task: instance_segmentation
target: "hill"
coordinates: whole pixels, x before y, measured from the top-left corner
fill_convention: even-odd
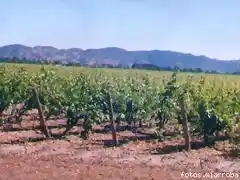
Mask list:
[[[151,64],[161,68],[162,67],[178,67],[182,69],[194,69],[199,68],[205,71],[232,72],[240,71],[240,60],[228,60],[230,61],[222,60],[212,59],[205,56],[200,56],[172,51],[163,51],[159,50],[145,51],[129,51],[119,48],[115,47],[111,47],[98,49],[89,49],[85,50],[78,48],[62,49],[58,49],[54,47],[48,46],[42,46],[30,47],[19,44],[13,44],[0,47],[0,58],[13,58],[33,60],[42,61],[51,61],[56,60],[62,63],[78,63],[89,66],[97,64],[102,64],[114,66],[120,65],[123,66],[130,66],[133,64]]]

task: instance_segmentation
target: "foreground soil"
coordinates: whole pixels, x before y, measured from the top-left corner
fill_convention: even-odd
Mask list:
[[[232,157],[228,156],[228,144],[223,143],[214,149],[204,148],[187,152],[183,151],[177,152],[179,145],[184,143],[184,139],[166,140],[162,143],[155,140],[144,140],[139,133],[127,131],[118,132],[118,139],[122,140],[131,139],[131,141],[126,141],[119,147],[106,147],[106,143],[111,139],[111,132],[101,132],[92,134],[88,140],[83,140],[75,135],[69,135],[63,139],[59,140],[43,140],[36,142],[26,142],[25,139],[34,139],[43,138],[42,134],[30,128],[31,123],[27,122],[22,129],[13,128],[11,132],[5,132],[3,127],[0,127],[0,180],[45,180],[63,180],[67,179],[76,180],[149,180],[170,180],[193,179],[218,179],[222,180],[231,179],[240,179],[240,160],[236,157]],[[54,129],[55,124],[52,124],[53,127],[52,132],[58,132],[60,128]]]
[[[0,150],[1,157],[0,166],[0,179],[5,180],[9,179],[14,180],[30,180],[56,179],[63,180],[67,179],[76,180],[82,179],[87,180],[103,180],[107,179],[118,180],[162,180],[166,179],[170,180],[191,179],[211,179],[211,178],[199,177],[212,172],[214,176],[218,175],[218,178],[212,177],[212,179],[240,179],[240,162],[238,159],[226,158],[223,152],[211,149],[192,150],[191,152],[181,152],[169,154],[155,154],[149,151],[157,144],[150,142],[135,142],[129,143],[121,147],[104,148],[99,145],[88,144],[84,142],[76,136],[69,136],[66,140],[42,141],[43,142],[8,145],[1,145]],[[191,178],[189,173],[197,173]],[[230,177],[229,174],[218,174],[216,173],[232,173]],[[181,173],[185,173],[184,177]]]

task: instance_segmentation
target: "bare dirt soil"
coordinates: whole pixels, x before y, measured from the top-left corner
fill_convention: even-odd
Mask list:
[[[39,125],[35,122],[31,121],[26,116],[26,120],[21,127],[17,125],[11,127],[11,131],[5,132],[4,127],[0,127],[0,180],[41,180],[45,179],[50,180],[54,179],[63,180],[67,179],[76,180],[124,180],[169,180],[192,179],[196,178],[201,180],[206,179],[240,179],[240,160],[236,157],[227,156],[229,145],[223,142],[214,148],[203,148],[189,152],[182,151],[177,153],[177,149],[181,150],[184,140],[182,139],[168,140],[161,142],[145,137],[141,139],[141,134],[126,131],[118,132],[118,138],[124,142],[120,147],[108,147],[104,145],[112,139],[110,131],[105,133],[99,132],[91,135],[88,140],[84,140],[75,135],[69,135],[62,139],[36,141],[44,137],[41,133],[35,130],[30,130]],[[48,121],[49,127],[52,127],[52,132],[56,133],[63,130],[55,127],[65,123],[62,119],[57,121]],[[127,142],[128,139],[135,140]],[[77,127],[72,133],[76,132]],[[28,138],[28,142],[24,141]],[[205,177],[208,175],[213,177]]]

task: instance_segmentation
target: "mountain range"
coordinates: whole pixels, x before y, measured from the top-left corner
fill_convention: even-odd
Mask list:
[[[123,49],[115,47],[110,47],[98,49],[89,49],[85,50],[78,48],[62,49],[58,49],[54,47],[50,46],[40,46],[30,47],[19,44],[13,44],[0,47],[0,58],[14,58],[31,60],[42,61],[58,61],[62,63],[78,63],[89,66],[96,64],[107,64],[115,66],[120,65],[126,66],[130,66],[133,64],[140,64],[142,63],[147,64],[151,64],[160,67],[178,67],[182,69],[192,69],[199,68],[205,71],[209,71],[226,72],[231,73],[240,71],[240,60],[222,60],[214,59],[204,56],[197,56],[192,54],[180,53],[182,52],[168,51],[155,50],[147,51],[130,51]]]

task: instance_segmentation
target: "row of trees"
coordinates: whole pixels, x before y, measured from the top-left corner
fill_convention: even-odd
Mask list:
[[[161,71],[159,70],[166,71],[171,71],[173,72],[177,70],[181,72],[185,72],[200,73],[204,72],[207,73],[216,74],[220,74],[219,72],[215,71],[205,71],[200,68],[180,68],[176,66],[172,67],[159,67],[155,65],[151,64],[133,64],[132,66],[128,66],[119,64],[119,65],[104,64],[100,64],[98,65],[92,65],[89,67],[93,67],[93,68],[97,66],[99,68],[112,68],[131,69],[129,68],[136,69],[154,70]],[[74,63],[72,62],[64,63],[60,61],[55,60],[53,61],[49,61],[43,60],[45,61],[35,60],[29,60],[25,58],[21,59],[15,57],[13,58],[0,58],[0,62],[3,63],[11,63],[30,64],[51,64],[55,65],[74,66],[90,66],[86,64]],[[240,72],[235,72],[233,73],[226,73],[229,74],[236,74],[236,75],[240,74]]]

